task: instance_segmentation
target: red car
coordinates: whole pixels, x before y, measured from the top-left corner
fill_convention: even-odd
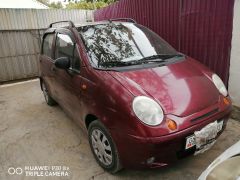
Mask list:
[[[155,33],[143,26],[130,19],[112,19],[102,22],[94,22],[75,26],[70,20],[68,25],[54,28],[55,24],[64,22],[52,23],[43,36],[42,47],[40,58],[40,83],[45,98],[48,105],[59,104],[69,116],[73,119],[87,132],[91,149],[99,165],[113,174],[122,168],[135,168],[148,167],[152,168],[165,166],[188,155],[202,153],[212,146],[225,127],[231,110],[231,102],[226,89],[221,79],[209,69],[197,61],[185,55],[178,52]]]

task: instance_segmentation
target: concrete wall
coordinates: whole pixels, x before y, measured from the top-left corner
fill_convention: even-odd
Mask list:
[[[49,9],[45,10],[41,9],[40,10],[34,9],[0,9],[0,83],[6,81],[28,78],[38,76],[38,56],[40,51],[41,37],[43,33],[50,23],[61,20],[72,20],[73,22],[78,24],[86,21],[92,19],[92,11],[80,10],[61,10]]]
[[[240,107],[240,0],[235,0],[234,11],[233,26],[232,47],[230,64],[230,68],[229,87],[229,92],[233,100],[234,105],[236,105]]]

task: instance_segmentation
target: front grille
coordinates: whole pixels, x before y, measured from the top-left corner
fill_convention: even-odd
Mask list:
[[[207,117],[214,114],[218,112],[219,109],[217,108],[203,115],[191,120],[191,122],[194,122]]]
[[[196,146],[193,147],[187,150],[183,149],[177,152],[176,154],[178,159],[181,159],[194,154],[196,150]]]

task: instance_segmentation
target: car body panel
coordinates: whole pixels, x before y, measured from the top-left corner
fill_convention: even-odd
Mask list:
[[[52,59],[40,54],[40,79],[46,83],[51,95],[61,106],[70,117],[79,124],[82,129],[87,133],[86,122],[87,115],[94,115],[109,131],[117,147],[123,166],[131,168],[142,166],[150,167],[146,163],[146,159],[154,155],[158,158],[157,164],[150,166],[157,167],[169,164],[166,160],[172,161],[178,159],[176,155],[177,151],[181,151],[184,146],[186,136],[190,135],[213,121],[224,119],[224,127],[226,126],[227,120],[231,110],[231,102],[230,97],[227,97],[230,103],[227,105],[223,103],[223,97],[218,91],[211,80],[212,72],[203,65],[189,57],[184,60],[169,65],[152,68],[143,68],[139,70],[125,71],[119,72],[108,70],[102,70],[92,67],[89,62],[89,58],[82,40],[77,30],[73,28],[70,31],[77,44],[79,54],[81,61],[81,65],[79,73],[74,73],[56,68]],[[139,95],[143,95],[154,98],[163,108],[165,115],[164,119],[160,125],[156,126],[149,126],[141,122],[136,116],[132,109],[132,103],[134,98]],[[173,119],[177,124],[177,129],[173,131],[169,129],[166,124],[166,119]]]
[[[110,72],[117,79],[135,96],[145,95],[155,99],[162,107],[164,110],[165,114],[171,114],[182,117],[190,115],[194,113],[202,110],[218,102],[219,98],[219,94],[215,86],[210,79],[201,70],[201,68],[193,66],[191,57],[187,59],[178,63],[171,64],[167,66],[163,66],[159,67],[126,72]]]
[[[115,130],[111,132],[114,138],[116,135],[116,143],[118,146],[118,150],[119,150],[123,165],[125,167],[133,169],[137,169],[147,167],[152,168],[161,167],[166,165],[170,165],[179,159],[186,157],[186,156],[194,154],[196,148],[192,148],[185,152],[184,146],[185,148],[186,137],[190,136],[196,131],[200,130],[210,123],[215,121],[216,119],[220,119],[224,120],[223,130],[219,132],[218,137],[219,137],[226,127],[228,121],[229,115],[229,109],[216,117],[208,118],[200,123],[184,129],[184,130],[178,132],[163,136],[155,137],[149,137],[147,138],[124,134]],[[155,162],[152,164],[147,164],[147,159],[151,157],[155,157]],[[126,146],[126,141],[128,143]]]

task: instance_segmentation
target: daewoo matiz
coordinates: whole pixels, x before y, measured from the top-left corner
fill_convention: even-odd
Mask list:
[[[113,19],[103,22],[94,22],[75,26],[70,20],[66,26],[56,27],[56,24],[63,22],[52,23],[44,34],[40,59],[40,83],[47,105],[59,104],[69,116],[77,122],[87,132],[91,149],[99,165],[113,174],[122,168],[162,167],[188,155],[202,153],[212,146],[225,127],[231,110],[231,102],[226,89],[221,79],[209,69],[197,61],[185,55],[178,52],[156,34],[147,28],[129,19]]]

